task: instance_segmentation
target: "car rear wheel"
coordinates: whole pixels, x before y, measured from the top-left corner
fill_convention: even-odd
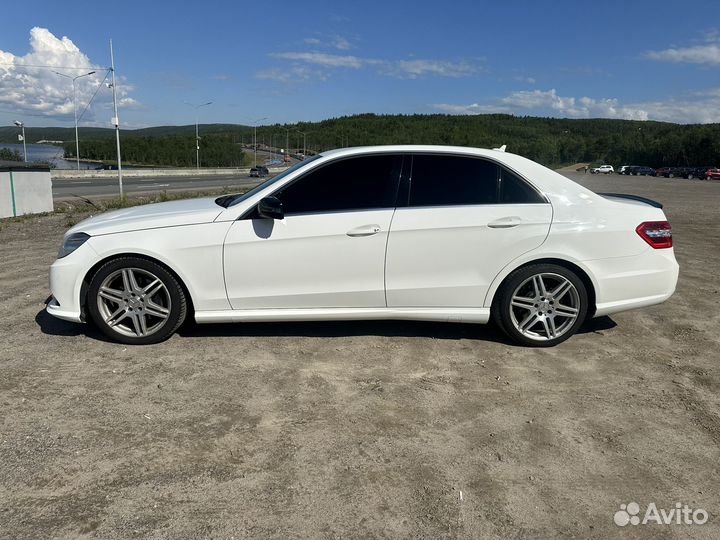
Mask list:
[[[574,334],[583,323],[588,309],[588,297],[586,288],[581,279],[572,271],[562,266],[551,264],[537,264],[518,269],[507,278],[493,307],[493,317],[503,331],[513,340],[524,345],[539,347],[548,347],[556,345],[564,341]]]
[[[184,321],[187,310],[187,304],[184,292],[177,279],[164,268],[156,263],[145,259],[133,257],[123,257],[111,261],[102,266],[92,278],[88,291],[87,309],[91,319],[102,332],[113,340],[121,343],[142,345],[161,342],[170,337]]]

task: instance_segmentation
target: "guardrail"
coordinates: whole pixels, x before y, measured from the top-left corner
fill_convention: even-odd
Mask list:
[[[194,169],[190,168],[176,169],[123,169],[122,174],[124,178],[140,177],[185,176],[215,176],[240,175],[248,176],[250,168],[246,167],[244,168],[220,168]],[[77,178],[86,179],[110,179],[117,178],[118,174],[118,170],[84,170],[60,169],[54,169],[51,173],[53,179]],[[276,172],[281,172],[285,168],[273,168],[269,171]]]

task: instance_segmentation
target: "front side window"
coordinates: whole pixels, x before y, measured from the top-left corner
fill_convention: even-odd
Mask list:
[[[402,160],[402,155],[382,154],[378,155],[352,157],[335,161],[309,172],[304,176],[275,193],[282,203],[285,214],[293,214],[387,208],[394,208]]]

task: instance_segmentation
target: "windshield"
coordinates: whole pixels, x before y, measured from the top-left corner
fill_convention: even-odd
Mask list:
[[[270,178],[248,191],[242,194],[233,194],[220,197],[215,200],[216,204],[226,208],[233,206],[247,199],[262,190],[272,185],[298,169],[321,157],[319,154],[297,163],[291,167],[275,176]]]

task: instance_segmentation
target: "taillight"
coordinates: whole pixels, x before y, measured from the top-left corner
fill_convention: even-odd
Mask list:
[[[636,229],[637,234],[651,246],[655,249],[670,248],[673,246],[671,224],[667,221],[654,221],[650,222],[642,222]]]

